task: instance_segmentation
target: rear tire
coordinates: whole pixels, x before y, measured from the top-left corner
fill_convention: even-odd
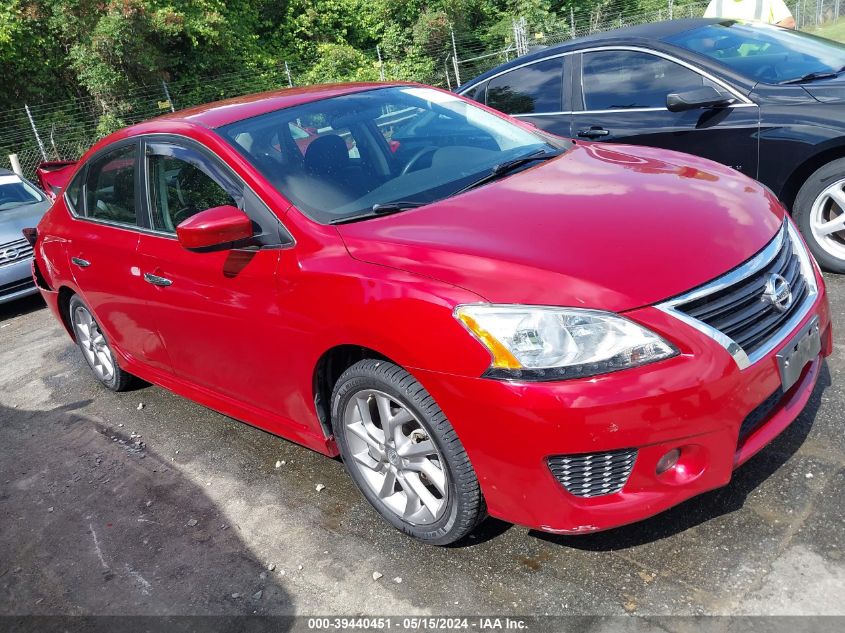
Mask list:
[[[845,157],[828,163],[812,174],[801,188],[796,198],[792,215],[817,261],[823,269],[837,273],[845,273]]]
[[[108,389],[118,392],[127,390],[135,384],[136,377],[121,369],[118,363],[117,358],[89,308],[77,294],[70,298],[68,306],[68,314],[77,344],[97,380]]]
[[[365,497],[381,516],[399,530],[424,542],[437,545],[448,545],[466,536],[485,516],[486,510],[477,479],[463,446],[445,415],[427,391],[404,369],[387,361],[368,359],[357,363],[345,371],[337,381],[332,396],[332,420],[333,432],[348,472]]]

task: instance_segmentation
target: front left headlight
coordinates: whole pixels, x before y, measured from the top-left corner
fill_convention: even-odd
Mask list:
[[[672,357],[679,353],[675,347],[653,332],[619,315],[595,310],[538,306],[471,304],[456,307],[454,315],[472,335],[486,347],[492,356],[491,366],[484,375],[493,378],[533,380],[558,380],[591,376],[638,366]]]

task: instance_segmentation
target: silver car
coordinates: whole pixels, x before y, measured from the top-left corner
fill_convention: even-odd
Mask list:
[[[0,168],[0,304],[38,292],[33,281],[31,269],[32,247],[22,234],[22,229],[36,226],[43,215],[52,203],[35,185],[7,170]]]

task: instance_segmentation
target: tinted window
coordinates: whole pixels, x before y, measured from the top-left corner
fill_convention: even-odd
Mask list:
[[[669,60],[647,53],[614,50],[583,54],[583,70],[582,81],[585,110],[596,110],[665,107],[667,94],[703,87],[705,79],[696,72]]]
[[[486,103],[486,92],[487,82],[482,82],[484,83],[479,84],[467,91],[461,94],[466,97],[482,103]]]
[[[40,193],[35,188],[23,181],[17,175],[0,175],[0,210],[10,209],[24,205],[40,202],[44,199]]]
[[[89,163],[86,184],[86,217],[125,224],[136,224],[134,172],[136,149],[134,144],[107,153]]]
[[[756,80],[771,83],[799,78],[813,72],[840,72],[845,66],[845,45],[799,31],[773,27],[768,25],[726,21],[682,33],[667,40],[680,46],[715,59],[739,73]]]
[[[85,172],[83,167],[77,174],[66,188],[65,195],[71,210],[75,213],[81,213],[80,196],[82,189],[82,184]]]
[[[227,205],[237,206],[235,200],[212,178],[196,165],[172,156],[156,155],[149,158],[150,198],[152,204],[154,228],[158,230],[173,233],[178,224],[195,214],[213,207]]]
[[[509,72],[490,80],[488,85],[486,99],[488,105],[508,114],[559,112],[562,108],[562,73],[563,57],[538,62]]]

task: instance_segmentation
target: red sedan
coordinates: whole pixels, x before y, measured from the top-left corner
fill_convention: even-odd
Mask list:
[[[30,237],[35,244],[34,276],[42,294],[103,385],[119,392],[137,377],[328,455],[341,455],[352,478],[375,509],[398,529],[430,543],[448,544],[466,535],[486,515],[557,533],[587,533],[639,520],[729,482],[733,471],[791,423],[805,405],[832,344],[828,303],[819,270],[782,206],[765,187],[717,163],[669,151],[563,140],[450,93],[416,85],[359,84],[284,90],[191,109],[119,131],[98,143],[79,161],[62,194]],[[311,128],[321,131],[303,150],[296,131]]]

